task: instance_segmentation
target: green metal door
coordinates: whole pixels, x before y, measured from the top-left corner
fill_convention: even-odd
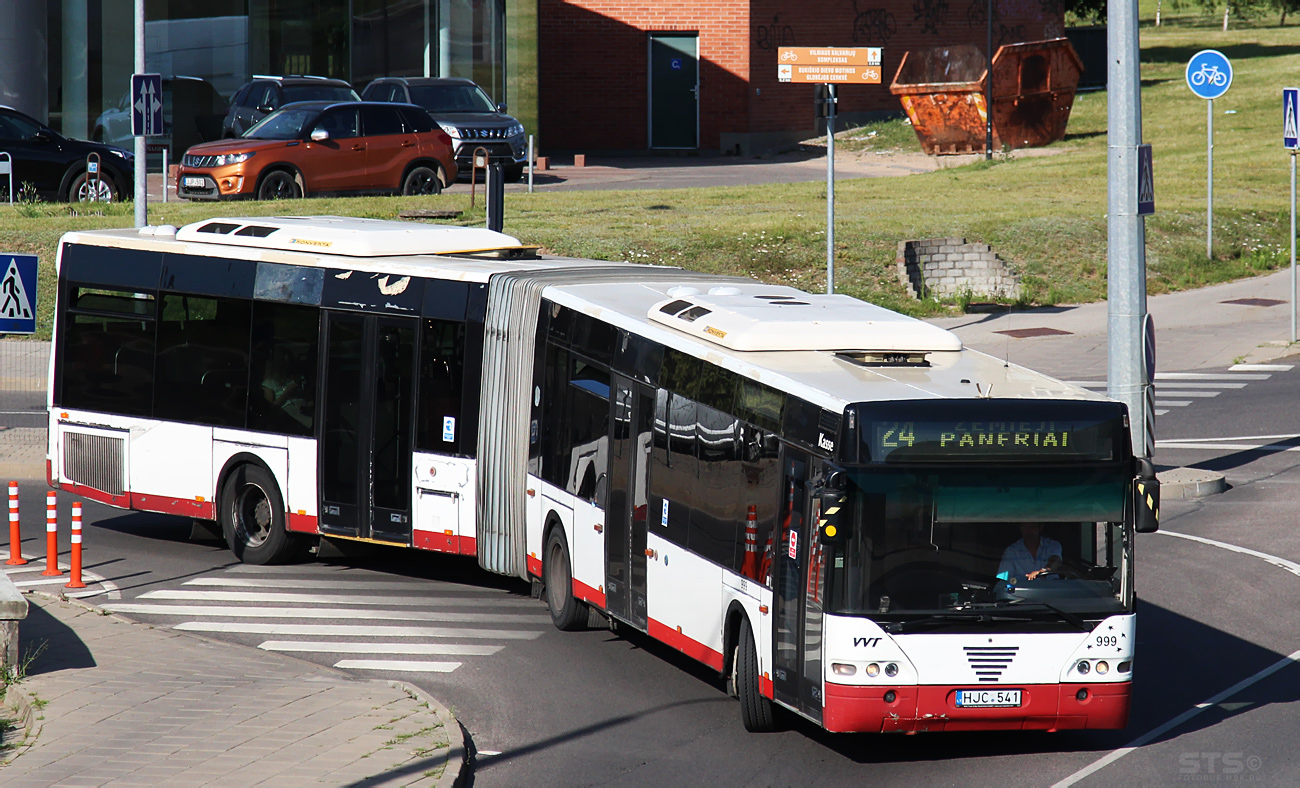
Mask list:
[[[698,149],[698,37],[694,35],[650,35],[650,147],[661,149]]]

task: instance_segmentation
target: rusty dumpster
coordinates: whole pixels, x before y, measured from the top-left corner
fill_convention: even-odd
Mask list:
[[[903,57],[890,88],[900,100],[926,153],[933,155],[984,152],[986,136],[985,93],[987,66],[984,53],[972,44],[908,51]],[[1083,65],[1067,38],[1047,40],[1000,46],[993,58],[993,149],[1042,146],[1063,138]]]

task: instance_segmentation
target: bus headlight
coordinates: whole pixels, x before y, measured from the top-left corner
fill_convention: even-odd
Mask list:
[[[875,678],[880,674],[880,665],[877,663],[871,663],[866,666],[865,672],[868,677]]]
[[[839,663],[832,663],[832,669],[834,674],[844,676],[851,676],[855,675],[857,671],[857,667],[853,664]]]
[[[897,676],[899,669],[897,663],[888,663],[885,667],[884,672],[887,677],[893,677]]]
[[[1095,666],[1096,673],[1099,675],[1105,675],[1109,670],[1109,664],[1105,661],[1098,661]]]
[[[1087,675],[1090,671],[1090,664],[1085,660],[1080,660],[1076,666],[1076,670],[1082,675]]]

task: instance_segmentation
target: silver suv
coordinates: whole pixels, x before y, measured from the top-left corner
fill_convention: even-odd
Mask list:
[[[519,179],[527,162],[527,147],[524,126],[507,113],[505,104],[497,104],[473,81],[460,78],[383,77],[373,81],[364,89],[362,100],[417,104],[426,109],[443,130],[452,138],[454,153],[460,173],[468,175],[472,170],[472,156],[478,147],[486,149],[491,164],[504,164],[506,179],[511,182]]]

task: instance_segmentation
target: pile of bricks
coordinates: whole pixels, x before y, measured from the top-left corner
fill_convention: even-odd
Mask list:
[[[966,294],[976,298],[1016,298],[1020,290],[1019,277],[1010,271],[1006,263],[992,251],[988,244],[967,243],[964,237],[903,241],[899,243],[896,264],[900,281],[915,298],[956,298]]]

